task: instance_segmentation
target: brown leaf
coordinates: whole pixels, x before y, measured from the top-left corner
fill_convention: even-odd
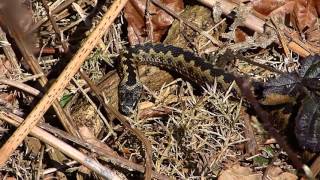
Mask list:
[[[295,3],[295,1],[293,0],[288,0],[285,4],[272,11],[269,15],[270,16],[274,16],[283,17],[287,14],[292,14],[293,12],[294,7]]]
[[[320,15],[320,1],[318,0],[314,0],[315,7],[317,11],[318,15],[319,17]]]
[[[235,36],[234,41],[237,43],[246,41],[246,37],[248,36],[245,32],[238,28],[236,28],[235,32]]]
[[[253,170],[248,167],[243,167],[239,165],[235,165],[229,169],[225,170],[223,170],[218,178],[218,180],[226,180],[224,179],[233,180],[258,180],[262,179],[262,174],[258,173],[255,173],[251,171]]]
[[[317,20],[317,16],[318,17],[314,2],[313,0],[295,0],[294,10],[294,14],[293,14],[295,18],[296,24],[300,32],[304,32],[309,29],[313,28]]]
[[[153,42],[158,42],[171,24],[174,19],[169,15],[162,10],[158,8],[151,3],[148,11],[150,15],[150,19],[148,21],[148,17],[145,16],[146,8],[146,0],[129,0],[126,6],[124,11],[125,13],[125,17],[128,23],[128,28],[127,26],[128,33],[128,37],[130,44],[137,44],[142,43],[149,39],[148,35],[148,31],[152,30],[152,32],[149,32],[149,36],[151,33]],[[183,10],[183,0],[162,0],[161,2],[166,5],[166,7],[176,12],[179,12]]]
[[[296,25],[300,32],[304,32],[308,29],[313,28],[317,19],[318,15],[317,11],[320,12],[320,1],[316,0],[251,0],[252,6],[254,10],[266,16],[276,15],[282,17],[286,14],[292,14],[293,16],[293,20],[292,22]]]
[[[289,1],[293,1],[291,0],[251,0],[252,5],[254,10],[266,16],[267,16],[272,12],[278,8],[283,6],[287,4]]]
[[[287,172],[283,172],[283,170],[281,168],[272,166],[269,168],[268,169],[266,175],[267,176],[271,179],[276,180],[297,180],[298,178],[297,176],[291,173]]]

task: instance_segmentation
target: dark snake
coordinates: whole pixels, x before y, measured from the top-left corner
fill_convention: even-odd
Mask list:
[[[192,52],[181,48],[170,45],[146,43],[142,45],[136,45],[128,48],[123,52],[118,60],[118,71],[121,80],[119,86],[119,111],[126,115],[130,115],[136,107],[142,92],[143,88],[138,76],[137,67],[138,64],[143,64],[155,66],[169,71],[177,73],[199,85],[213,85],[216,81],[221,88],[226,89],[235,81],[238,75],[228,72],[221,68],[216,67],[202,58],[196,55]],[[291,81],[291,78],[280,81],[282,78],[278,78],[271,83],[264,83],[256,82],[252,89],[253,93],[258,92],[257,87],[263,87],[263,97],[260,97],[260,101],[266,105],[274,105],[272,101],[280,99],[286,101],[293,98],[298,93],[291,93],[292,85],[297,83],[285,84],[281,81]],[[298,143],[305,148],[314,151],[319,151],[320,145],[320,125],[313,119],[308,121],[308,118],[301,118],[304,122],[298,121],[295,131]],[[315,73],[310,73],[312,78],[300,78],[299,82],[309,82],[310,89],[315,90],[313,89],[319,90],[318,84],[320,84],[320,80],[313,77],[320,77],[320,65],[313,65],[320,60],[320,56],[314,56],[305,60],[305,65],[311,69],[316,67]],[[241,94],[239,88],[235,86],[235,91],[238,96]],[[271,92],[268,86],[272,87]],[[302,68],[302,71],[307,71]],[[275,88],[271,86],[276,86]]]

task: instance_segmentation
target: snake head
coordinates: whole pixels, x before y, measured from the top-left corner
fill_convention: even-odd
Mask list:
[[[137,83],[133,85],[129,86],[128,85],[124,83],[125,84],[120,83],[122,84],[119,84],[119,89],[118,93],[119,97],[119,108],[120,112],[127,116],[132,114],[132,113],[136,108],[138,102],[142,93],[143,88],[141,83]]]

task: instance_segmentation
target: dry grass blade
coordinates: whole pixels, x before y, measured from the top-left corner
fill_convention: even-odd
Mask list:
[[[26,119],[19,127],[2,147],[0,150],[0,164],[3,165],[7,161],[9,157],[16,148],[20,145],[23,140],[37,123],[51,105],[54,100],[60,95],[71,79],[74,74],[78,71],[80,67],[94,47],[98,41],[103,35],[117,16],[127,2],[126,0],[117,0],[111,5],[109,9],[105,14],[102,19],[93,32],[92,32],[83,45],[74,56],[64,70],[60,75],[57,80],[50,88]]]

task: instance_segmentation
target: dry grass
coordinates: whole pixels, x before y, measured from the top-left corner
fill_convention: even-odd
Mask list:
[[[230,100],[231,95],[230,91],[222,92],[214,86],[206,88],[203,95],[201,97],[193,95],[193,89],[188,83],[182,82],[182,86],[177,85],[180,81],[175,81],[174,83],[161,89],[159,92],[153,92],[152,94],[158,101],[157,108],[164,107],[172,109],[172,112],[167,119],[159,118],[152,118],[139,120],[135,118],[131,119],[131,124],[142,131],[149,139],[152,143],[153,147],[153,155],[156,172],[158,171],[177,178],[187,179],[191,178],[208,177],[216,177],[218,172],[224,167],[226,162],[230,162],[237,159],[237,155],[241,155],[241,150],[236,147],[237,144],[245,141],[242,130],[243,126],[239,117],[239,111],[241,107],[241,103],[235,102]],[[129,148],[131,152],[131,159],[142,159],[141,146],[130,137],[130,134],[122,137],[119,141],[120,148]],[[165,95],[168,90],[176,96],[177,101],[169,105],[165,103]]]

